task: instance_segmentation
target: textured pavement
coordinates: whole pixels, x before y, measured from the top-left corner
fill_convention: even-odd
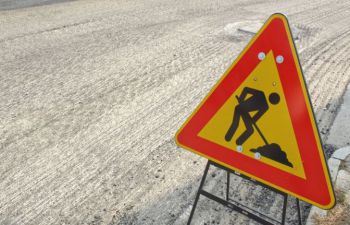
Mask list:
[[[250,34],[237,32],[233,29],[238,22],[265,21],[273,12],[281,12],[287,15],[289,21],[300,33],[297,46],[322,137],[325,143],[350,77],[349,65],[350,55],[350,2],[345,0],[287,1],[261,0],[217,1],[119,0],[89,0],[68,2],[0,11],[0,219],[1,224],[185,224],[206,162],[203,158],[176,147],[174,140],[175,132],[228,67],[251,38]],[[202,198],[192,224],[248,224],[253,222]],[[251,200],[254,207],[274,215],[282,203],[277,197],[237,179],[232,186],[232,192],[243,201]],[[206,187],[220,194],[223,190],[225,173],[213,170]]]

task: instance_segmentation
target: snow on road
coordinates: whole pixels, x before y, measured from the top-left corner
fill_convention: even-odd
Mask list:
[[[237,1],[127,0],[113,1],[105,0],[67,2],[12,10],[0,11],[0,206],[0,224],[184,224],[188,217],[206,160],[177,147],[174,142],[174,134],[180,126],[251,38],[251,34],[226,32],[228,25],[253,21],[265,21],[274,11],[287,14],[291,24],[299,31],[297,46],[301,51],[300,59],[306,78],[322,137],[325,142],[350,77],[349,65],[350,51],[350,2],[345,0],[331,1],[324,0],[306,1],[265,1],[241,0]],[[232,196],[242,200],[251,200],[251,206],[272,215],[278,211],[282,203],[279,198],[268,192],[238,179],[231,186]],[[199,201],[193,224],[256,224],[204,198]],[[211,170],[206,188],[218,194],[223,194],[225,173],[218,170]]]

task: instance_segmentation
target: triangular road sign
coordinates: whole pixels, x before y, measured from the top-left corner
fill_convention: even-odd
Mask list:
[[[274,14],[268,20],[194,112],[181,128],[176,135],[177,144],[224,166],[235,170],[300,199],[325,209],[332,208],[335,203],[335,199],[329,174],[311,104],[287,20],[282,14]]]

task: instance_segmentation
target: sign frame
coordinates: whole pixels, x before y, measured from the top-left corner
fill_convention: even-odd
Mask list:
[[[334,195],[333,186],[330,177],[328,166],[325,160],[325,155],[322,146],[322,141],[320,137],[318,128],[314,117],[314,113],[307,87],[290,29],[287,18],[282,13],[277,13],[270,16],[270,17],[259,31],[252,39],[232,64],[191,115],[181,127],[177,133],[175,138],[177,145],[204,157],[227,168],[234,170],[274,188],[283,192],[289,194],[314,205],[320,208],[327,209],[333,208],[336,200]],[[292,180],[297,186],[292,188],[285,186],[290,184],[286,181],[276,184],[276,180],[272,181],[274,179],[267,180],[263,172],[270,171],[276,173],[277,177],[283,177],[284,173],[270,167],[270,170],[266,170],[268,165],[258,162],[259,169],[258,174],[254,174],[251,168],[247,169],[248,166],[242,166],[232,165],[232,159],[227,159],[227,157],[237,157],[246,161],[244,162],[253,162],[252,159],[238,157],[239,153],[232,151],[231,152],[225,151],[230,155],[217,155],[215,157],[197,148],[202,144],[208,149],[216,145],[206,141],[201,142],[198,136],[198,127],[194,128],[190,126],[199,121],[198,115],[204,115],[203,111],[203,107],[209,104],[216,108],[209,113],[212,117],[223,104],[211,100],[219,97],[224,94],[217,92],[218,88],[222,88],[224,82],[228,82],[228,78],[234,77],[232,71],[251,50],[251,48],[271,24],[282,22],[285,33],[284,35],[288,38],[288,44],[296,72],[298,77],[300,91],[295,94],[303,94],[304,103],[307,110],[307,115],[302,115],[311,124],[307,124],[312,131],[314,141],[310,140],[314,145],[312,151],[318,153],[319,161],[318,161],[323,170],[316,173],[324,176],[324,180],[320,183],[314,178],[310,174],[313,167],[309,165],[311,162],[312,157],[311,153],[304,153],[303,157],[303,162],[307,167],[307,172],[305,180],[301,178],[288,177],[288,180]],[[309,186],[305,188],[309,190],[304,191],[305,185],[309,185],[312,180],[314,186],[319,187],[321,183],[327,186],[322,186],[322,197],[328,194],[326,201],[323,202],[324,198],[320,198],[317,193],[313,193]],[[253,69],[248,66],[244,67],[244,73],[248,73]],[[298,141],[299,145],[302,138],[299,134]],[[224,151],[218,144],[217,150]],[[251,64],[257,65],[259,61],[255,61]],[[300,155],[304,150],[299,147]],[[295,136],[297,135],[295,125],[294,127]],[[193,139],[191,144],[188,140]],[[236,80],[240,78],[235,75]],[[204,124],[200,124],[202,129]],[[233,91],[239,87],[238,85]]]

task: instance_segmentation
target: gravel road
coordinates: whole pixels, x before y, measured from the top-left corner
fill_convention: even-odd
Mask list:
[[[143,224],[185,224],[206,163],[205,159],[177,147],[174,142],[174,134],[251,38],[251,34],[229,29],[239,22],[265,21],[273,12],[283,12],[298,32],[297,46],[323,141],[327,144],[327,137],[350,78],[350,2],[345,0],[331,1],[325,0],[305,1],[246,0],[228,1],[193,0],[189,1],[175,0],[87,0],[64,2],[39,6],[0,11],[0,215],[0,224]],[[231,188],[232,196],[242,200],[252,200],[251,206],[272,215],[278,211],[282,203],[279,197],[257,187],[250,186],[247,182],[236,179]],[[203,198],[199,202],[193,224],[256,224],[248,219]],[[223,192],[225,174],[218,170],[211,170],[206,189],[218,194]]]

